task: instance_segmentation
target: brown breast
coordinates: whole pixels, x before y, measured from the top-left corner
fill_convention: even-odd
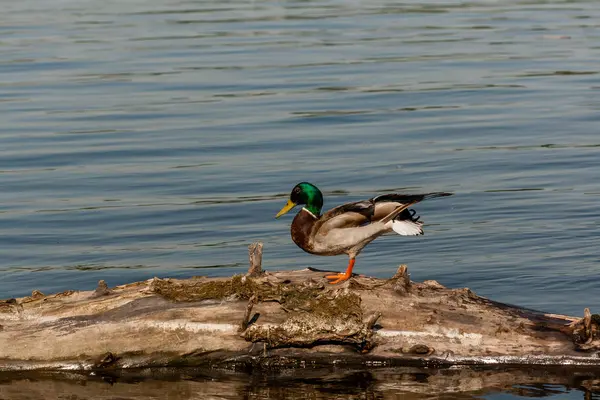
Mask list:
[[[291,233],[292,239],[300,248],[309,253],[313,253],[312,248],[312,244],[310,238],[311,233],[315,224],[318,219],[314,217],[311,213],[303,209],[295,216],[295,217],[291,225]]]

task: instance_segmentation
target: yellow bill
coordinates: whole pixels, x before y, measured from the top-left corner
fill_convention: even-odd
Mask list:
[[[290,211],[292,208],[296,206],[296,203],[295,203],[290,200],[288,200],[285,206],[279,211],[275,217],[276,218],[278,218],[283,215]]]

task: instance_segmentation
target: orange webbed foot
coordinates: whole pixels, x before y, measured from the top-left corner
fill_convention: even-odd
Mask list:
[[[340,273],[333,275],[329,275],[325,277],[330,280],[329,284],[335,284],[348,280],[352,275],[352,271],[355,263],[355,259],[350,257],[349,264],[345,273]]]
[[[328,283],[332,284],[336,284],[347,280],[351,277],[351,274],[341,273],[337,273],[339,274],[331,275],[327,275],[326,278],[331,281]]]

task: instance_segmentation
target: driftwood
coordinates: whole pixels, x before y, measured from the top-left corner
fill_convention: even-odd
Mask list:
[[[308,269],[267,273],[254,263],[253,275],[225,278],[155,279],[109,288],[102,280],[95,291],[70,291],[49,295],[34,291],[30,297],[0,301],[0,370],[113,370],[138,367],[200,367],[277,369],[312,366],[363,367],[480,365],[521,365],[600,366],[598,339],[600,318],[587,310],[584,318],[549,314],[503,304],[478,296],[469,289],[447,289],[435,281],[411,282],[406,266],[401,266],[395,276],[388,280],[357,276],[340,285],[328,285],[324,271]]]

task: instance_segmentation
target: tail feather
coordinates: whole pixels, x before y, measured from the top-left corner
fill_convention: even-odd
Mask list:
[[[414,236],[421,235],[424,233],[422,228],[423,222],[415,222],[408,220],[392,220],[392,229],[400,235],[405,236]]]

